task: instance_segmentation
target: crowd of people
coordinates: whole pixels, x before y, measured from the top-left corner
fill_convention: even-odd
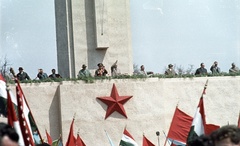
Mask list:
[[[226,125],[214,131],[209,135],[202,135],[192,140],[187,142],[187,145],[190,146],[240,146],[240,128],[239,128],[235,125]],[[10,126],[9,125],[4,123],[0,123],[0,146],[18,146],[18,143],[19,137],[15,129]],[[44,144],[37,144],[37,146],[50,146],[46,143],[42,143]]]
[[[88,70],[86,65],[84,64],[82,65],[82,69],[79,71],[77,76],[78,78],[87,77],[97,77],[110,76],[115,77],[121,75],[123,75],[118,67],[117,62],[118,64],[118,60],[116,60],[111,67],[111,74],[109,74],[109,73],[103,64],[104,63],[98,63],[97,66],[98,67],[95,71],[93,76],[89,70]],[[39,69],[37,76],[35,79],[43,80],[49,78],[54,79],[58,78],[62,78],[63,77],[59,74],[57,74],[55,69],[52,69],[51,72],[53,73],[48,76],[47,73],[44,72],[43,69]],[[23,67],[19,67],[19,71],[16,76],[14,72],[11,67],[10,71],[11,73],[21,81],[27,80],[31,80],[31,79],[28,74],[24,71]],[[149,71],[145,71],[145,66],[143,65],[141,65],[139,69],[134,71],[133,75],[134,74],[137,75],[150,76],[154,74],[153,72]],[[195,75],[207,75],[208,73],[207,69],[205,68],[205,64],[203,63],[201,63],[199,69],[198,67],[194,74]],[[169,75],[173,76],[178,75],[174,68],[174,66],[173,64],[169,64],[168,67],[164,73],[165,75]],[[214,61],[213,65],[210,68],[210,72],[211,70],[212,74],[220,74],[221,72],[221,70],[219,66],[217,61]],[[229,73],[240,73],[240,72],[239,68],[234,64],[236,63],[232,63],[231,66],[230,70],[229,68]]]

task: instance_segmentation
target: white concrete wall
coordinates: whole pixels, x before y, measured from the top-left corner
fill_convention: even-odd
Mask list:
[[[32,111],[43,137],[45,137],[45,128],[48,130],[54,139],[58,137],[59,133],[62,133],[64,144],[68,135],[70,126],[74,113],[76,113],[74,128],[74,134],[77,134],[78,128],[81,137],[87,146],[108,146],[109,143],[104,131],[106,130],[116,146],[118,145],[121,138],[124,127],[127,126],[127,130],[132,134],[138,144],[142,146],[142,137],[143,133],[157,146],[157,140],[156,131],[161,131],[160,143],[163,145],[165,137],[162,132],[164,130],[167,134],[176,105],[188,114],[193,117],[207,78],[209,81],[204,100],[207,123],[220,125],[224,125],[228,123],[233,124],[237,123],[240,106],[240,77],[201,77],[199,78],[181,78],[159,79],[158,78],[119,80],[100,80],[95,83],[89,84],[80,81],[74,82],[50,83],[28,84],[22,84],[22,87]],[[133,96],[124,106],[128,119],[115,112],[105,120],[107,106],[95,98],[102,96],[109,96],[114,82],[120,96],[124,96],[128,95]]]

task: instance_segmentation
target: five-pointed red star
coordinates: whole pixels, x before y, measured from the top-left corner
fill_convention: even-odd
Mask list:
[[[116,111],[122,115],[127,118],[126,112],[125,111],[123,105],[125,103],[131,98],[133,97],[131,96],[119,96],[118,92],[116,88],[115,84],[113,84],[112,91],[110,97],[108,96],[102,97],[98,97],[96,98],[100,100],[108,106],[107,111],[105,117],[105,119],[109,116],[115,111]]]

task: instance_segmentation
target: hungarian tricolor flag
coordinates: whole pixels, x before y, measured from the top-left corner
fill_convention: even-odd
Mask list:
[[[145,135],[143,135],[143,145],[141,146],[156,146],[154,144],[145,137]]]
[[[76,145],[77,146],[86,146],[82,139],[80,138],[79,134],[77,134]]]
[[[131,135],[126,129],[125,127],[122,138],[120,142],[119,146],[138,146],[138,145],[135,141],[133,137]]]
[[[203,95],[200,99],[197,109],[195,113],[195,115],[193,119],[192,125],[191,126],[190,131],[188,135],[187,142],[191,142],[192,141],[198,137],[204,134],[205,134],[205,127],[206,123],[205,118],[205,113],[204,108]]]
[[[171,145],[186,145],[187,138],[189,131],[189,130],[191,127],[192,122],[193,118],[182,111],[177,107],[176,107],[169,130],[168,134],[166,138],[167,138],[165,142],[164,146],[166,145],[167,140],[170,141]]]
[[[70,128],[70,130],[67,142],[66,141],[66,146],[75,146],[76,140],[76,138],[75,138],[73,130],[74,118],[73,118]]]
[[[5,118],[7,115],[7,105],[6,107],[7,103],[7,97],[6,84],[5,80],[1,74],[0,72],[0,117],[2,114]]]

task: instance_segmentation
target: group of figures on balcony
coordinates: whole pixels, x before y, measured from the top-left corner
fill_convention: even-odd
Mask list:
[[[122,73],[121,73],[120,69],[119,69],[117,64],[118,62],[118,60],[116,60],[111,67],[111,73],[108,72],[103,63],[98,63],[97,66],[98,67],[95,71],[93,76],[89,70],[88,70],[86,65],[84,64],[82,65],[82,69],[79,71],[77,76],[78,78],[87,77],[100,77],[109,76],[116,77],[122,75],[127,75]],[[48,78],[52,79],[61,78],[63,77],[59,74],[57,74],[55,69],[52,69],[51,72],[52,72],[48,77],[47,73],[44,72],[43,69],[39,69],[38,72],[38,73],[35,79],[43,80]],[[13,69],[11,67],[10,71],[13,75],[14,77],[18,78],[19,81],[30,80],[32,80],[31,79],[28,74],[24,71],[23,67],[19,67],[19,71],[15,76],[15,73]],[[155,74],[151,71],[146,71],[144,65],[141,65],[139,69],[134,70],[134,75],[140,75],[148,77],[153,75]],[[175,69],[176,69],[173,64],[169,64],[164,73],[166,75],[170,76],[174,76],[178,75],[178,74]],[[201,63],[199,69],[198,67],[194,74],[195,75],[206,75],[208,74],[208,70],[205,68],[205,64],[203,63]],[[215,75],[221,73],[221,70],[219,66],[217,61],[214,61],[213,65],[210,68],[211,73]],[[229,71],[230,74],[239,73],[240,73],[240,72],[239,68],[234,64],[236,63],[232,63],[230,68]]]

